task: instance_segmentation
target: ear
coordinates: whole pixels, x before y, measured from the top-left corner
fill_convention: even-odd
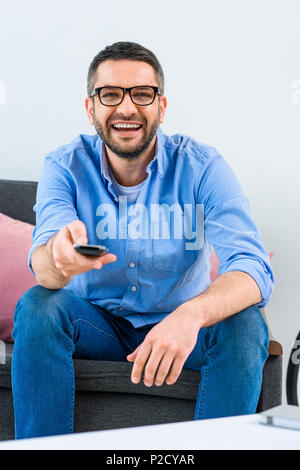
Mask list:
[[[167,99],[164,95],[160,97],[160,112],[161,114],[160,119],[160,123],[163,123],[164,121],[165,114],[167,106]]]
[[[94,126],[93,111],[93,99],[88,97],[86,98],[85,99],[85,106],[89,121],[90,125]]]

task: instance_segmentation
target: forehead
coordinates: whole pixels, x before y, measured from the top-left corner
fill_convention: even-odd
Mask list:
[[[158,85],[154,70],[151,65],[145,62],[129,60],[107,60],[98,65],[96,76],[95,87],[99,87],[108,85],[117,86],[128,87],[140,85],[149,85],[156,86]]]

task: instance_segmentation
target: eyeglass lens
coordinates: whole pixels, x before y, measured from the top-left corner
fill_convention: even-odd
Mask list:
[[[138,105],[146,105],[152,103],[154,99],[155,91],[150,87],[136,87],[131,90],[131,97],[133,102]],[[123,98],[123,93],[124,93],[122,89],[106,87],[101,90],[100,94],[100,98],[101,102],[105,105],[116,105],[120,104]]]

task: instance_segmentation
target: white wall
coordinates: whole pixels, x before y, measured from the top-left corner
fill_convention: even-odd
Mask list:
[[[148,1],[55,0],[0,0],[0,178],[38,180],[45,154],[72,139],[79,133],[93,133],[94,129],[89,126],[84,108],[87,69],[94,56],[107,45],[120,40],[136,41],[154,51],[161,62],[166,74],[166,92],[169,102],[166,122],[162,129],[167,133],[185,133],[216,147],[224,156],[237,174],[246,194],[250,199],[253,216],[261,232],[267,249],[275,253],[273,264],[277,282],[277,286],[267,310],[273,332],[284,346],[284,373],[292,344],[300,326],[299,267],[299,230],[300,86],[300,2],[296,0],[155,0]]]

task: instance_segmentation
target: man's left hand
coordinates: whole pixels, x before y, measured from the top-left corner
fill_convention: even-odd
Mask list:
[[[165,378],[168,385],[174,384],[179,376],[186,360],[196,345],[198,334],[200,328],[197,319],[198,315],[181,305],[159,323],[152,328],[146,336],[144,340],[132,353],[127,356],[128,362],[134,362],[131,377],[132,383],[139,383],[144,367],[144,384],[149,387],[153,385],[153,380],[155,385],[159,386],[163,385]]]

